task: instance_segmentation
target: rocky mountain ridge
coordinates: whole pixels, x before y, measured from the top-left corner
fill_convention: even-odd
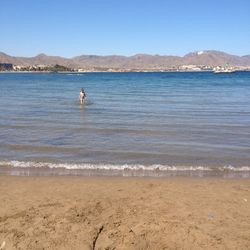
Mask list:
[[[107,68],[134,69],[166,68],[184,65],[192,65],[221,66],[227,65],[234,66],[250,66],[250,55],[242,56],[231,55],[224,52],[211,50],[192,52],[182,57],[178,56],[151,55],[147,54],[138,54],[131,56],[125,56],[113,55],[109,56],[87,55],[83,55],[70,58],[66,58],[59,56],[49,56],[45,54],[40,54],[33,57],[16,57],[0,52],[0,63],[10,63],[14,65],[26,66],[37,65],[53,65],[57,64],[73,68],[90,68],[94,67]]]

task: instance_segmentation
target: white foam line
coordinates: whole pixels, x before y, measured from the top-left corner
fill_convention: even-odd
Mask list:
[[[122,171],[126,170],[137,171],[143,170],[141,171],[212,171],[216,170],[223,171],[250,171],[250,167],[248,166],[235,167],[230,165],[221,167],[215,168],[204,166],[175,166],[155,164],[147,166],[140,164],[122,164],[118,165],[114,164],[92,164],[86,163],[78,164],[60,163],[38,162],[26,161],[28,162],[22,161],[18,161],[14,160],[12,161],[0,161],[0,166],[7,166],[17,168],[52,168],[50,169],[57,168],[62,168],[70,170],[113,170]]]

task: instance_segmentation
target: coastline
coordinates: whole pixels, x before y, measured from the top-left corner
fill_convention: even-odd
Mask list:
[[[250,244],[249,234],[250,230],[250,179],[235,179],[207,178],[200,179],[175,177],[159,179],[149,178],[93,177],[24,177],[0,176],[0,196],[5,205],[0,207],[0,245],[4,243],[7,249],[70,249],[161,249],[166,248],[175,249],[179,248],[190,249],[247,249]]]
[[[93,73],[214,73],[214,70],[150,70],[142,69],[140,70],[119,70],[109,71],[105,70],[101,71],[97,70],[75,71],[60,71],[56,72],[52,71],[0,71],[0,73],[5,74],[3,73],[16,74],[21,74],[25,73],[36,74],[73,74],[78,75],[76,74]],[[222,73],[229,74],[241,72],[250,72],[250,69],[244,69],[246,70],[240,69],[242,70],[235,70],[232,72],[219,72]]]
[[[0,175],[7,176],[30,176],[34,177],[43,176],[48,177],[59,176],[63,176],[94,177],[119,177],[121,178],[126,177],[149,178],[166,178],[170,177],[201,178],[210,178],[233,179],[250,179],[250,174],[249,167],[234,168],[230,166],[222,168],[212,168],[197,166],[199,167],[192,167],[188,166],[180,168],[173,166],[165,166],[165,169],[161,169],[160,166],[155,169],[140,168],[144,166],[138,165],[123,165],[125,166],[115,165],[96,165],[86,164],[85,168],[75,168],[75,165],[68,165],[62,164],[63,167],[56,165],[58,164],[51,164],[56,166],[54,167],[44,164],[41,168],[39,162],[37,167],[34,162],[14,162],[16,166],[12,166],[4,165],[0,164]],[[84,167],[84,165],[80,165],[80,167]],[[31,164],[34,166],[29,166]]]

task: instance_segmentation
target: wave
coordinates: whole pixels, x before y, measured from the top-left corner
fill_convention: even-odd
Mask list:
[[[197,171],[219,171],[228,172],[226,171],[233,172],[250,172],[250,166],[242,166],[238,167],[227,165],[219,167],[199,166],[177,166],[165,165],[155,164],[151,165],[133,164],[102,164],[80,163],[59,163],[45,162],[25,161],[21,161],[14,160],[10,161],[0,161],[0,167],[2,166],[16,168],[43,168],[56,169],[79,170],[89,170],[120,171],[161,171],[192,171],[190,172]]]

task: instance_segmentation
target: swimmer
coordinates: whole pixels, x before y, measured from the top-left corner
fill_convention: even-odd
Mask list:
[[[83,88],[81,88],[79,96],[80,103],[83,104],[86,97],[86,94]]]

